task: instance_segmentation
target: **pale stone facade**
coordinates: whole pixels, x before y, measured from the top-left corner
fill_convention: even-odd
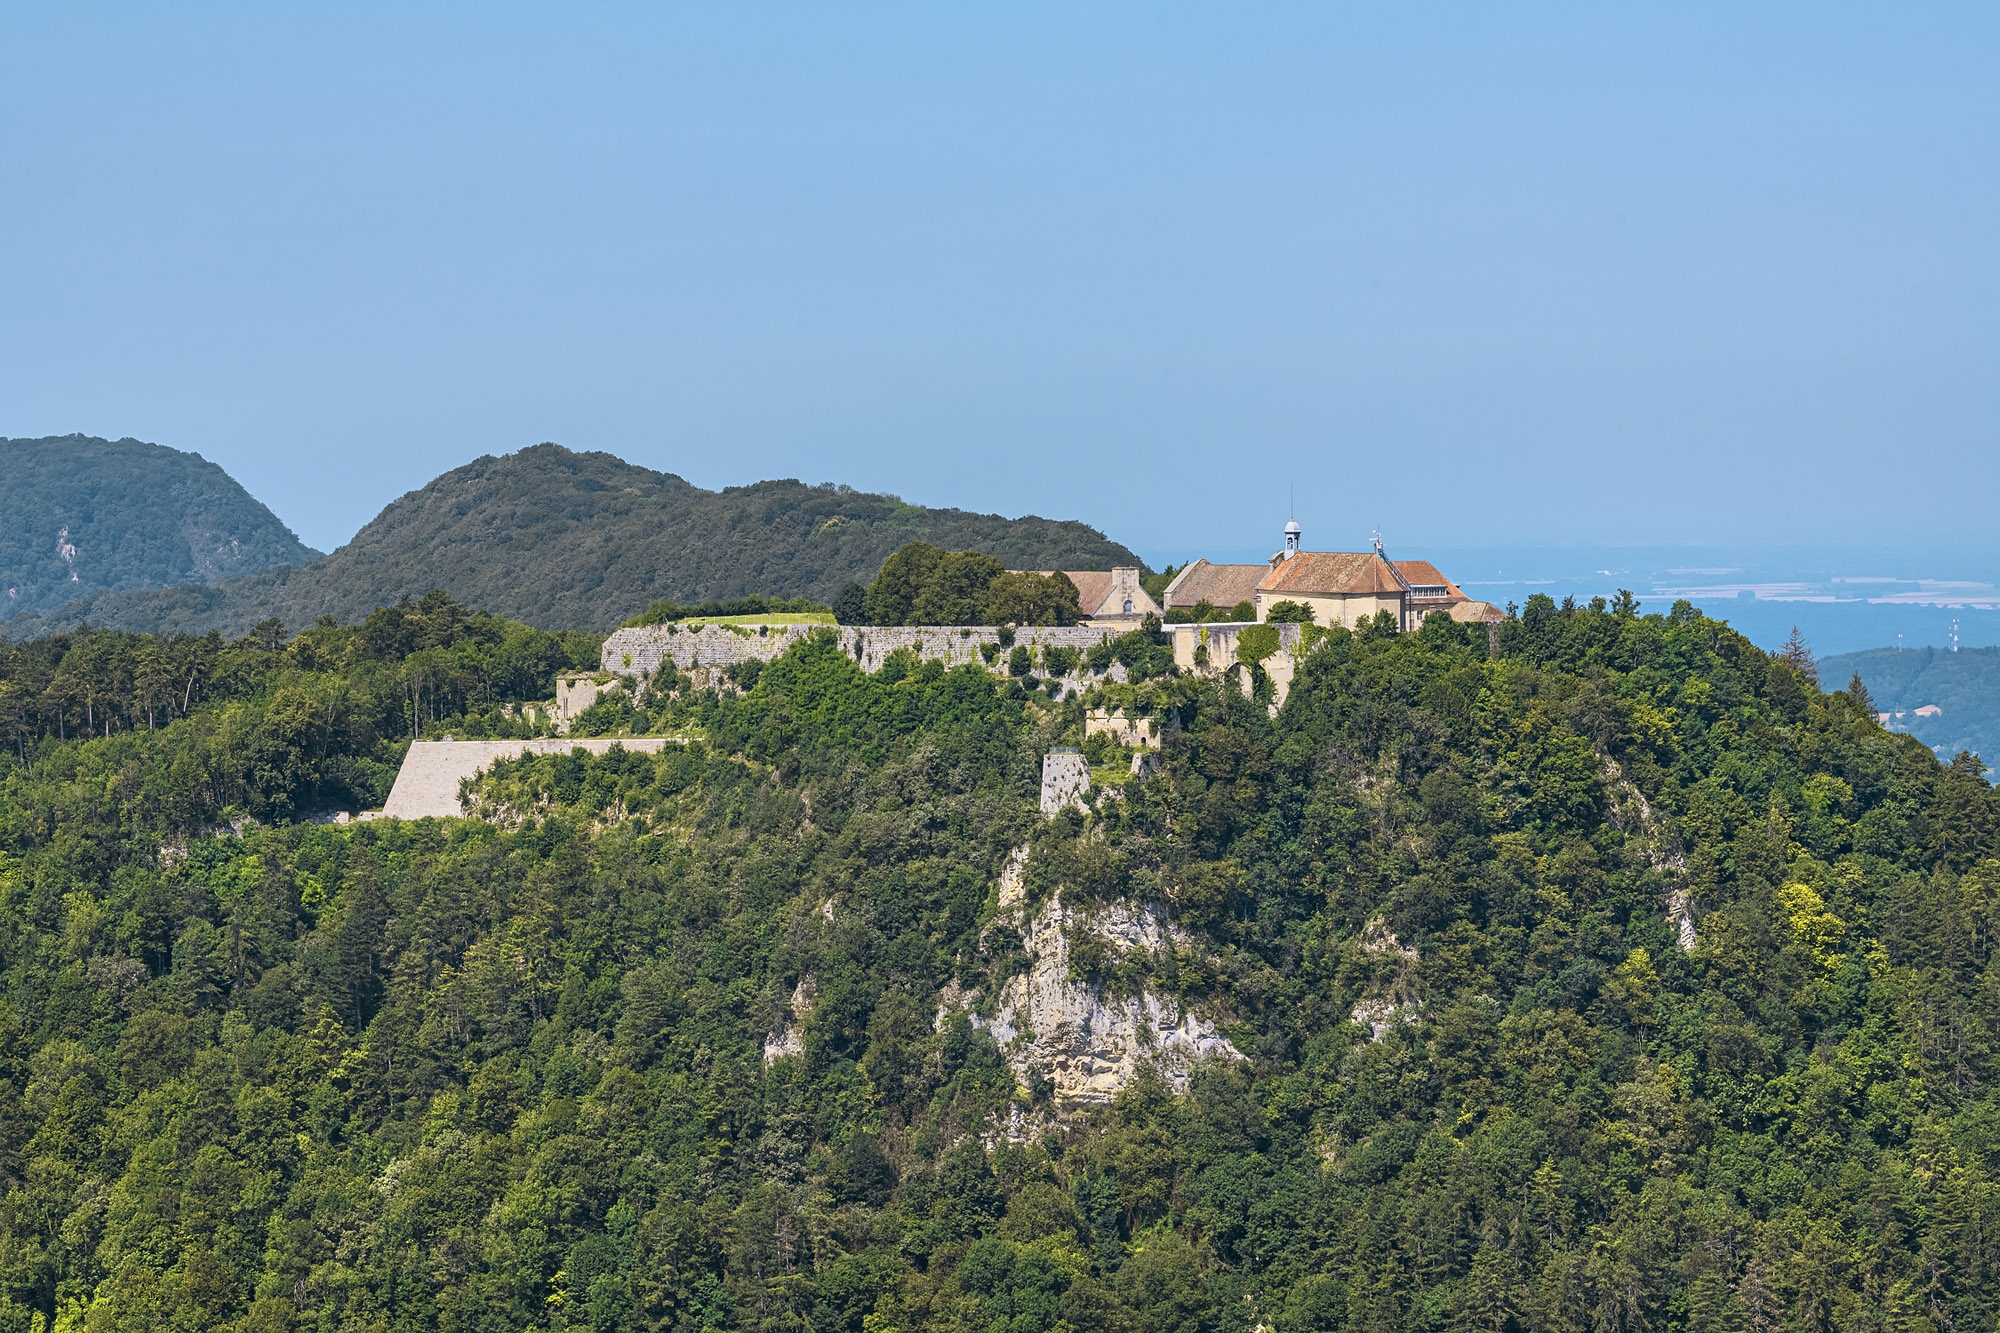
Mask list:
[[[1089,711],[1085,720],[1085,736],[1108,735],[1114,743],[1127,747],[1159,749],[1167,735],[1178,729],[1178,716],[1170,712],[1166,717],[1128,716],[1123,710],[1111,711],[1097,709]]]
[[[1222,671],[1237,664],[1236,644],[1240,633],[1253,622],[1223,622],[1202,624],[1178,624],[1163,626],[1172,639],[1176,664],[1185,670],[1197,673]],[[1267,671],[1279,658],[1288,658],[1298,649],[1302,636],[1302,628],[1299,624],[1281,623],[1273,626],[1279,633],[1279,651],[1263,663]]]
[[[557,677],[554,714],[559,730],[567,730],[568,723],[599,700],[605,693],[625,690],[627,683],[622,677],[608,677],[604,672],[593,675],[566,675]]]
[[[1241,631],[1252,627],[1250,621],[1200,624],[1175,624],[1164,627],[1171,637],[1176,665],[1190,673],[1216,675],[1228,672],[1239,665],[1236,647]],[[1303,627],[1294,623],[1279,623],[1270,627],[1278,632],[1279,646],[1277,651],[1259,663],[1274,684],[1274,703],[1281,707],[1288,694],[1303,644]],[[1243,672],[1239,681],[1247,694],[1252,687],[1249,672]]]
[[[1401,628],[1404,618],[1403,599],[1398,595],[1376,593],[1330,594],[1276,593],[1260,591],[1255,600],[1259,621],[1267,618],[1272,607],[1283,600],[1311,607],[1315,623],[1325,627],[1340,626],[1353,629],[1370,620],[1379,612],[1388,612]]]

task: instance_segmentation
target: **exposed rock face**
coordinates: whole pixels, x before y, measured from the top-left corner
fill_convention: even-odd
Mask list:
[[[1668,920],[1676,927],[1679,943],[1684,952],[1692,952],[1699,939],[1694,916],[1692,894],[1686,882],[1687,862],[1680,845],[1664,831],[1660,821],[1645,797],[1610,756],[1600,753],[1602,767],[1600,776],[1613,795],[1609,818],[1613,826],[1640,838],[1651,867],[1667,880],[1666,908]]]
[[[1001,913],[1015,912],[1023,905],[1025,898],[1025,867],[1029,848],[1024,844],[1014,849],[1003,866],[998,885],[998,907]]]
[[[804,1056],[802,1026],[811,1015],[817,996],[816,979],[809,974],[799,979],[789,1003],[787,1014],[767,1036],[762,1051],[764,1065],[768,1067],[780,1058]]]
[[[1068,931],[1084,930],[1121,955],[1140,949],[1155,951],[1183,942],[1158,910],[1119,903],[1085,912],[1068,910],[1054,894],[1022,929],[1031,970],[1008,981],[998,994],[991,1020],[973,1015],[974,1024],[989,1029],[1023,1083],[1043,1076],[1053,1081],[1056,1100],[1073,1104],[1105,1103],[1134,1080],[1142,1064],[1151,1063],[1176,1091],[1185,1092],[1193,1065],[1209,1058],[1242,1059],[1240,1052],[1207,1021],[1183,1010],[1175,1000],[1147,990],[1133,996],[1112,998],[1071,977]],[[1001,880],[1001,905],[1018,922],[1022,903],[1019,857],[1011,858]],[[939,1022],[965,1001],[953,988],[942,999]]]
[[[1387,975],[1379,977],[1355,1005],[1351,1017],[1353,1022],[1369,1029],[1371,1042],[1380,1040],[1399,1023],[1413,1021],[1422,1010],[1417,995],[1415,969],[1418,958],[1416,950],[1402,944],[1380,916],[1367,923],[1358,942],[1363,951],[1378,957],[1387,967]]]

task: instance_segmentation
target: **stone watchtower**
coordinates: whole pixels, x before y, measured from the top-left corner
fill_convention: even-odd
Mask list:
[[[1056,747],[1048,752],[1043,763],[1040,808],[1044,817],[1053,816],[1068,806],[1080,808],[1091,781],[1087,762],[1082,754],[1074,747]]]

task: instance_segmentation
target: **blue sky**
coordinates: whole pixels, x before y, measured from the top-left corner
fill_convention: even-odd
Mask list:
[[[743,5],[690,7],[8,6],[0,34],[0,435],[131,434],[217,459],[317,547],[337,546],[391,498],[474,456],[549,440],[616,453],[712,487],[783,475],[893,491],[917,502],[1088,519],[1157,561],[1261,545],[1295,500],[1314,546],[1357,546],[1378,523],[1399,548],[1925,541],[1991,553],[2000,473],[1999,8],[1774,5]]]

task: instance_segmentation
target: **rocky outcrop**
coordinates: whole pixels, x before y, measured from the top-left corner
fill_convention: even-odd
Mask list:
[[[767,1068],[781,1058],[804,1056],[802,1027],[811,1015],[817,996],[817,981],[809,974],[799,980],[790,999],[785,1015],[767,1036],[762,1048],[763,1062]],[[830,903],[822,911],[828,911]]]
[[[1369,1029],[1371,1042],[1379,1041],[1398,1024],[1414,1021],[1421,1012],[1416,983],[1417,950],[1402,944],[1380,916],[1367,923],[1357,943],[1363,952],[1373,956],[1379,971],[1351,1012],[1353,1023]]]
[[[1017,854],[1003,870],[1000,888],[1001,920],[1019,925],[1031,966],[1005,983],[994,1000],[990,1019],[972,1012],[973,1023],[990,1031],[1023,1084],[1051,1080],[1058,1104],[1106,1104],[1149,1064],[1178,1092],[1185,1092],[1193,1067],[1207,1059],[1242,1059],[1240,1053],[1210,1020],[1196,1015],[1172,998],[1144,988],[1134,995],[1115,996],[1071,976],[1071,937],[1078,933],[1094,938],[1119,958],[1137,951],[1157,953],[1192,942],[1169,924],[1160,909],[1122,902],[1088,909],[1069,909],[1055,893],[1026,921],[1021,872],[1025,858]],[[951,988],[941,999],[938,1024],[975,999]]]

